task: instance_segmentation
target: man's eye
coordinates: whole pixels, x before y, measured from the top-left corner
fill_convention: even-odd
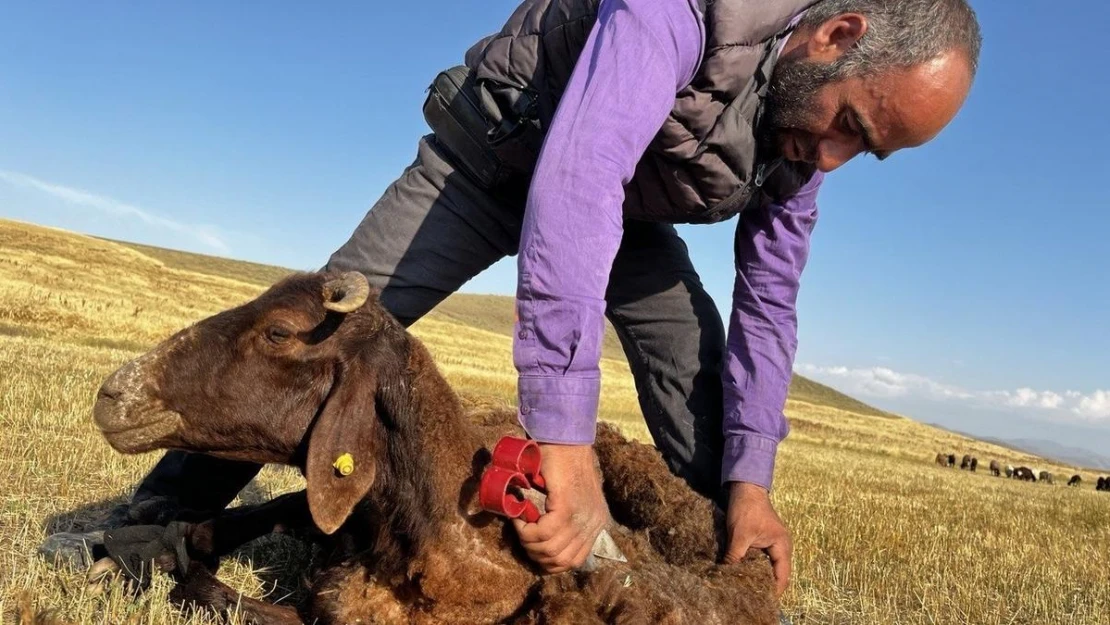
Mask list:
[[[845,115],[843,119],[842,125],[847,133],[858,135],[860,132],[858,125],[855,122],[851,115]]]

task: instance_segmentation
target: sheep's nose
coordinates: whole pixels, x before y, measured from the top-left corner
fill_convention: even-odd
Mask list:
[[[103,429],[117,429],[127,424],[129,420],[129,404],[133,404],[136,372],[136,365],[134,361],[123,366],[114,372],[103,381],[97,393],[93,412],[96,423]]]
[[[98,391],[97,400],[101,399],[118,400],[123,393],[123,386],[121,373],[130,367],[125,366],[112,373],[108,378],[104,380]]]

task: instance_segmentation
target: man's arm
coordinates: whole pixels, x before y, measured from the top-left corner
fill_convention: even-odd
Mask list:
[[[551,573],[581,565],[608,516],[592,450],[600,388],[599,362],[604,328],[605,290],[622,234],[624,186],[631,178],[641,156],[672,109],[676,93],[691,79],[701,58],[702,22],[689,2],[657,2],[650,0],[602,0],[596,21],[565,90],[540,152],[526,207],[518,261],[517,320],[514,337],[514,363],[518,371],[519,420],[530,436],[545,444],[543,470],[548,485],[547,513],[536,524],[514,523],[528,555]]]
[[[783,412],[791,377],[797,342],[796,304],[801,274],[808,258],[810,237],[818,216],[816,196],[824,175],[818,171],[793,197],[768,209],[742,212],[737,229],[735,247],[737,268],[725,366],[723,371],[725,451],[722,472],[722,482],[748,482],[770,490],[777,447],[790,431]]]
[[[772,506],[769,495],[778,443],[789,433],[783,410],[792,374],[797,342],[796,302],[801,274],[808,257],[809,239],[817,219],[816,195],[824,175],[818,172],[793,198],[764,210],[742,212],[736,235],[737,272],[725,367],[723,372],[725,449],[722,467],[722,480],[729,489],[727,523],[729,538],[725,562],[738,562],[749,548],[765,549],[773,564],[779,596],[786,590],[790,580],[792,564],[792,542],[790,533]]]

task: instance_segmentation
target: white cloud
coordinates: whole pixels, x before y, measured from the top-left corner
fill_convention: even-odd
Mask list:
[[[803,364],[796,367],[800,373],[817,377],[830,377],[839,379],[848,383],[849,391],[869,396],[886,397],[900,397],[912,395],[930,396],[943,399],[954,398],[967,398],[971,396],[968,392],[956,387],[939,383],[926,377],[915,374],[900,373],[886,367],[878,367],[850,369],[842,366],[830,367],[823,367],[807,364]]]
[[[229,251],[229,247],[224,238],[216,228],[207,225],[187,224],[160,216],[142,208],[110,198],[74,188],[48,182],[23,173],[0,170],[0,180],[12,185],[36,190],[73,205],[91,208],[110,215],[134,219],[154,227],[168,230],[191,237],[210,248],[225,253]]]
[[[1018,407],[1035,407],[1053,409],[1061,407],[1064,402],[1064,396],[1052,391],[1038,391],[1028,388],[1020,388],[1012,393],[1005,391],[990,393],[989,396],[1001,397],[1007,405]]]
[[[1106,419],[1110,419],[1110,391],[1104,390],[1099,390],[1090,395],[1083,397],[1079,400],[1078,404],[1073,410],[1076,414],[1093,420]]]
[[[888,398],[906,397],[964,402],[982,406],[1002,406],[1037,410],[1048,416],[1073,419],[1077,416],[1094,421],[1110,420],[1110,390],[1097,390],[1088,395],[1071,389],[1060,392],[1023,387],[1015,390],[971,390],[939,382],[918,374],[896,372],[886,367],[852,368],[841,366],[818,366],[810,364],[800,364],[795,369],[800,373],[833,384],[845,392],[867,397]]]

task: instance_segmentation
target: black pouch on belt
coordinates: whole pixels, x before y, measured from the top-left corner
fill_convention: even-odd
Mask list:
[[[456,164],[483,189],[492,190],[505,181],[507,170],[490,146],[487,135],[494,123],[485,115],[477,96],[468,66],[457,66],[439,73],[430,85],[423,109],[424,118],[435,135],[437,140],[454,158]]]

